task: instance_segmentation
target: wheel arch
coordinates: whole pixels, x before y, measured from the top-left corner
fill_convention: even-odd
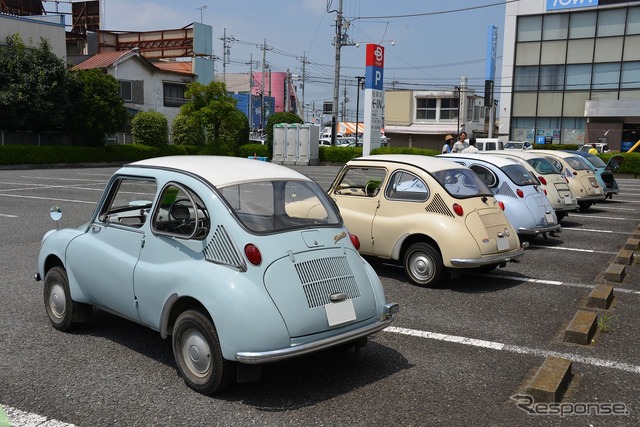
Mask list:
[[[178,316],[183,312],[189,309],[198,309],[213,322],[211,315],[202,303],[193,297],[183,296],[182,297],[174,293],[166,301],[163,308],[160,320],[160,333],[162,338],[165,339],[172,335],[173,327]]]
[[[408,248],[415,243],[421,242],[428,244],[438,251],[438,252],[442,260],[442,252],[437,242],[431,237],[427,235],[418,233],[407,236],[402,242],[399,249],[398,254],[397,252],[398,258],[396,258],[400,260],[404,259],[405,254]]]

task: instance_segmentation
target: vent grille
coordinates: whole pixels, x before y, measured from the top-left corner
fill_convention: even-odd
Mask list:
[[[486,213],[479,216],[484,226],[488,236],[492,238],[505,229],[504,217],[501,213],[497,212],[493,213]]]
[[[433,198],[433,199],[425,208],[426,211],[441,214],[446,216],[455,217],[451,211],[446,204],[440,195],[436,193]]]
[[[336,293],[345,293],[348,299],[355,299],[361,296],[354,276],[345,257],[328,257],[330,258],[318,259],[294,264],[302,285],[309,308],[323,306],[330,303],[330,295]]]
[[[499,188],[496,194],[498,194],[514,198],[517,198],[515,194],[509,185],[505,182],[499,187]]]
[[[244,263],[234,245],[232,240],[223,225],[218,225],[210,241],[203,252],[205,259],[212,262],[220,264],[232,266],[240,269],[244,269]]]

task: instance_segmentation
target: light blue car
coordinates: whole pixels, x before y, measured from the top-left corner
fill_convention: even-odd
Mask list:
[[[369,264],[358,254],[358,238],[349,234],[336,207],[315,182],[288,168],[257,160],[207,156],[172,156],[140,161],[122,167],[110,179],[89,222],[77,228],[54,229],[44,235],[38,261],[37,281],[43,279],[45,309],[54,328],[66,332],[77,322],[90,320],[93,306],[157,330],[163,338],[171,337],[178,370],[189,387],[205,395],[219,391],[236,379],[243,381],[259,379],[259,364],[278,361],[337,346],[364,346],[368,336],[390,325],[399,305],[387,302],[379,279]],[[60,220],[61,210],[54,206],[51,218]]]

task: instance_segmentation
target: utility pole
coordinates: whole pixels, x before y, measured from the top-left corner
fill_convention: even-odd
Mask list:
[[[223,82],[227,83],[226,82],[226,65],[230,63],[230,47],[235,40],[236,39],[232,36],[227,37],[226,32],[226,28],[224,28],[223,37],[223,38],[219,39],[223,41]]]
[[[303,52],[302,67],[302,79],[301,88],[302,96],[300,110],[300,114],[303,120],[303,121],[308,122],[305,117],[304,113],[305,105],[304,101],[305,95],[305,89],[306,69],[306,65],[308,62],[306,58],[306,52]]]
[[[249,88],[248,111],[248,115],[250,130],[251,133],[253,133],[253,107],[252,103],[253,93],[253,66],[252,55],[251,53],[249,64]]]
[[[342,117],[342,121],[348,121],[347,110],[347,104],[349,100],[347,96],[347,80],[345,76],[343,95]]]
[[[336,136],[337,116],[339,93],[340,63],[342,40],[343,0],[339,0],[339,8],[336,15],[336,32],[334,41],[335,47],[335,63],[333,96],[332,117],[332,121],[331,126],[332,130],[331,139],[331,145],[336,146]]]
[[[365,80],[365,76],[358,76],[356,77],[357,81],[357,89],[356,116],[356,147],[358,142],[359,126],[359,95],[361,87],[361,82]]]

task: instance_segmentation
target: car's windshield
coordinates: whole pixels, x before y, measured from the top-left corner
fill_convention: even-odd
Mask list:
[[[513,164],[511,165],[507,165],[500,168],[515,184],[520,186],[533,185],[537,185],[538,181],[520,164]]]
[[[531,165],[535,170],[538,173],[542,175],[554,174],[558,174],[558,170],[547,160],[543,158],[534,158],[527,160],[527,163]]]
[[[506,143],[504,147],[505,149],[516,148],[521,148],[523,147],[523,143],[518,143],[508,142],[510,143]]]
[[[439,171],[433,173],[434,178],[439,182],[452,197],[457,198],[465,198],[485,195],[486,196],[493,196],[493,194],[486,184],[480,178],[474,171],[466,168],[456,168]]]
[[[219,188],[223,197],[241,223],[250,230],[259,233],[268,233],[290,229],[329,225],[334,226],[341,225],[341,219],[334,204],[316,183],[307,181],[295,181],[276,180],[272,181],[248,182]]]

